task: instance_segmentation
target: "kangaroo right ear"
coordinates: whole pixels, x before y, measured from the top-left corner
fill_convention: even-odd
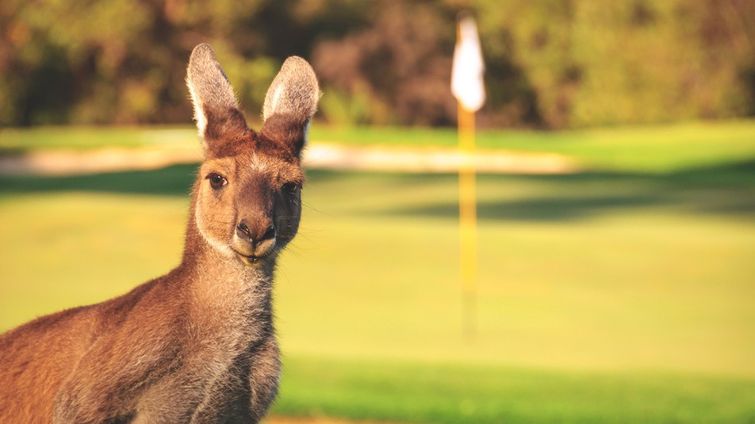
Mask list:
[[[318,82],[314,71],[307,61],[297,56],[293,56],[286,59],[267,92],[263,107],[263,115],[264,123],[260,133],[298,157],[304,145],[309,122],[316,111],[320,94]]]
[[[320,95],[318,82],[314,71],[307,61],[297,56],[291,56],[286,59],[267,92],[263,108],[263,120],[266,121],[274,114],[290,115],[296,119],[308,120],[315,114]]]
[[[230,83],[215,56],[214,49],[208,44],[204,43],[198,45],[193,49],[188,64],[186,81],[193,104],[194,114],[199,134],[204,140],[220,138],[224,133],[232,129],[246,129],[246,123],[239,109],[237,101]]]

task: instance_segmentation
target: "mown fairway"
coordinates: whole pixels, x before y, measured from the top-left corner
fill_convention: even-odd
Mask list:
[[[755,167],[755,130],[715,145],[724,129],[692,137],[655,145],[642,137],[632,152],[622,130],[613,130],[619,146],[582,147],[578,157],[632,157],[611,168],[604,158],[600,171],[568,176],[483,176],[479,178],[480,262],[478,333],[471,341],[462,336],[454,176],[310,172],[305,192],[305,214],[298,239],[285,254],[279,267],[276,306],[286,366],[277,413],[420,422],[747,422],[755,419],[755,259]],[[179,258],[193,166],[176,166],[161,170],[60,178],[0,177],[0,331],[55,309],[102,300],[168,270]],[[568,153],[556,133],[551,150]]]

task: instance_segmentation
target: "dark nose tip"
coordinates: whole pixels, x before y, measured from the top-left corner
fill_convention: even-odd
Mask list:
[[[243,220],[238,223],[236,228],[236,232],[239,237],[252,243],[253,244],[257,244],[262,242],[266,240],[274,238],[276,235],[275,227],[271,224],[266,227],[260,227],[265,231],[252,231],[248,226]]]

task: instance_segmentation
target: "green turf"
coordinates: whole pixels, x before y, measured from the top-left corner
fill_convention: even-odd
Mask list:
[[[60,149],[83,150],[107,147],[126,147],[130,148],[160,145],[183,144],[198,140],[195,130],[188,126],[178,127],[157,126],[153,127],[46,127],[24,128],[10,128],[0,129],[0,152],[10,153],[41,150],[53,150]]]
[[[478,137],[479,147],[486,149],[504,149],[514,151],[556,153],[566,155],[588,169],[634,172],[653,172],[658,173],[678,171],[688,168],[721,165],[744,158],[755,158],[755,121],[729,121],[731,122],[690,123],[639,127],[624,127],[553,132],[529,131],[481,130]],[[183,146],[196,141],[196,132],[191,126],[178,127],[134,127],[96,128],[78,127],[68,128],[54,127],[30,129],[0,129],[0,154],[43,149],[86,149],[102,147]],[[310,137],[313,143],[327,142],[356,145],[414,146],[420,148],[457,146],[457,137],[454,129],[375,127],[336,128],[315,123]]]
[[[419,422],[742,422],[755,420],[755,332],[755,283],[755,221],[755,168],[750,156],[729,164],[692,167],[665,173],[594,172],[567,176],[483,176],[479,177],[480,269],[477,333],[473,340],[463,337],[457,255],[455,176],[311,172],[304,193],[305,212],[299,236],[282,258],[276,286],[276,313],[286,365],[278,413]],[[0,189],[0,331],[44,313],[113,296],[169,269],[178,261],[193,166],[175,166],[160,170],[71,177],[1,177]]]
[[[740,158],[755,156],[755,121],[734,121],[730,122],[691,123],[638,127],[602,128],[554,132],[532,131],[482,130],[477,137],[480,148],[501,149],[519,151],[560,153],[577,159],[590,168],[598,168],[606,170],[647,171],[661,172],[682,169],[686,167],[723,163]],[[440,129],[389,127],[385,128],[337,128],[314,126],[312,138],[316,140],[362,144],[441,146],[454,147],[458,142],[455,129]]]
[[[378,420],[429,423],[477,423],[481,424],[516,423],[680,423],[684,422],[745,423],[755,419],[755,380],[644,372],[626,373],[571,372],[492,366],[445,364],[426,364],[390,361],[340,361],[292,357],[284,359],[283,392],[273,411],[276,415],[335,416],[360,420],[366,416]]]

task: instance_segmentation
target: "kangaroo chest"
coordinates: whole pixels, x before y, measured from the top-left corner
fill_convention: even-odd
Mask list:
[[[275,336],[271,334],[260,338],[251,337],[257,331],[243,331],[234,335],[218,334],[212,339],[199,340],[200,347],[190,352],[183,352],[184,358],[179,368],[148,389],[137,408],[139,412],[137,422],[153,422],[149,419],[157,416],[175,419],[167,422],[214,423],[233,422],[255,422],[262,417],[276,395],[280,369],[279,353]]]
[[[198,357],[206,359],[207,371],[203,401],[198,405],[197,414],[202,415],[206,412],[218,418],[218,423],[230,418],[231,423],[241,416],[247,421],[251,418],[262,416],[273,399],[277,391],[280,368],[279,352],[273,329],[271,303],[271,279],[258,279],[252,284],[245,284],[220,305],[214,305],[215,318],[205,329]]]
[[[181,359],[178,368],[149,389],[138,406],[139,416],[144,418],[135,422],[152,422],[148,419],[155,416],[166,417],[176,412],[175,422],[211,423],[234,422],[258,422],[276,395],[280,368],[279,353],[273,330],[269,290],[259,284],[248,284],[224,297],[216,295],[210,299],[195,296],[191,309],[192,320],[186,323],[185,337],[190,341],[179,355]],[[169,411],[165,410],[178,399],[183,400],[184,404]]]

